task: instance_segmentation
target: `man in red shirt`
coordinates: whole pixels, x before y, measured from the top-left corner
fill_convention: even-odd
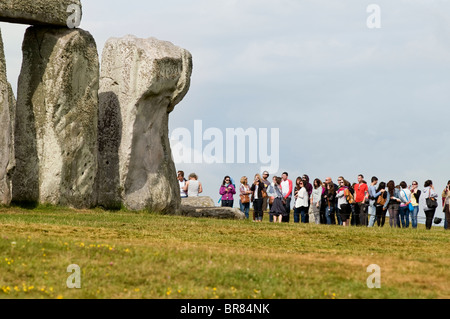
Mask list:
[[[360,212],[359,213],[360,221],[360,225],[363,226],[368,226],[368,216],[366,210],[366,198],[368,198],[368,188],[367,184],[364,180],[364,176],[361,174],[359,175],[358,176],[358,182],[354,187],[354,193],[356,205],[355,209],[358,211],[356,213]]]

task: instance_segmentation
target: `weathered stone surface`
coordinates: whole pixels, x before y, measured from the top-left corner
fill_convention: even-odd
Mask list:
[[[13,93],[10,85],[7,80],[6,65],[1,30],[0,32],[0,205],[9,205],[11,201],[11,176],[15,166],[14,157],[13,129],[14,121],[14,108],[15,102]]]
[[[183,198],[181,200],[181,204],[182,206],[199,207],[215,207],[215,204],[212,198],[207,196],[197,196],[193,197]]]
[[[81,16],[82,8],[80,0],[2,0],[0,3],[0,21],[36,25],[44,25],[67,26],[67,22],[73,14],[73,10],[70,10],[69,6],[73,5],[78,6],[80,15],[79,18],[81,21]]]
[[[207,217],[223,219],[245,219],[245,215],[238,208],[222,207],[194,207],[181,205],[181,215],[189,217]]]
[[[177,213],[180,206],[179,186],[176,177],[176,170],[172,158],[168,134],[168,126],[169,114],[183,98],[189,89],[192,70],[192,58],[189,52],[170,43],[153,38],[139,39],[133,36],[109,39],[105,45],[102,58],[99,98],[99,205],[109,208],[116,207],[121,204],[132,210],[145,210],[169,213]]]
[[[99,68],[98,54],[94,39],[89,33],[80,29],[73,29],[38,27],[29,27],[26,32],[23,44],[23,63],[18,85],[18,95],[16,115],[15,138],[16,168],[13,178],[13,200],[19,202],[36,202],[80,208],[92,207],[96,205],[97,143]]]

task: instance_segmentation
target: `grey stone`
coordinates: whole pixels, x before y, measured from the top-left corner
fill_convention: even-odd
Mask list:
[[[222,207],[194,207],[181,205],[181,215],[188,217],[205,217],[223,219],[238,219],[240,220],[245,219],[245,215],[238,208]]]
[[[38,25],[44,25],[67,26],[67,21],[70,20],[73,15],[74,10],[68,10],[69,6],[74,5],[78,6],[79,10],[79,20],[81,21],[82,10],[81,1],[79,0],[2,0],[0,3],[0,21],[25,24]]]
[[[181,204],[182,206],[199,207],[213,207],[216,205],[211,197],[203,196],[195,196],[197,197],[193,197],[183,198],[181,200]]]
[[[1,30],[0,31],[0,124],[0,205],[9,205],[12,197],[11,192],[11,176],[14,170],[15,165],[14,156],[13,130],[14,120],[14,111],[15,101],[11,86],[7,80],[6,65]]]
[[[189,52],[170,43],[152,38],[142,40],[130,35],[122,38],[111,38],[105,44],[102,57],[99,98],[99,205],[109,208],[117,207],[122,204],[130,210],[144,210],[176,214],[180,207],[179,188],[169,142],[168,129],[169,114],[188,92],[192,70],[192,58]]]
[[[78,29],[43,27],[29,27],[26,32],[23,44],[23,62],[18,85],[15,133],[16,169],[13,178],[13,200],[19,202],[37,202],[79,208],[89,208],[96,205],[97,194],[96,190],[97,160],[97,142],[99,70],[98,54],[94,39],[88,32]]]

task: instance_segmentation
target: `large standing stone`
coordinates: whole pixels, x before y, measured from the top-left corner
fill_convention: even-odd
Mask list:
[[[72,21],[76,14],[79,23],[81,21],[82,9],[80,0],[1,0],[0,5],[0,21],[37,25],[44,25],[67,26],[70,19]]]
[[[15,134],[16,170],[13,179],[13,200],[19,202],[36,202],[80,208],[96,206],[97,143],[98,139],[97,129],[98,115],[99,62],[95,41],[89,33],[80,29],[70,29],[39,27],[29,27],[26,32],[23,44],[23,64],[19,79]]]
[[[127,36],[119,39],[113,38],[108,40],[103,50],[99,97],[99,204],[109,208],[124,204],[127,209],[156,211],[170,213],[178,213],[180,206],[179,186],[176,177],[176,170],[172,158],[168,134],[168,124],[169,114],[183,98],[189,89],[192,70],[192,58],[189,52],[176,46],[169,42],[160,41],[154,38],[140,39],[133,36]]]
[[[6,67],[1,30],[0,32],[0,205],[9,205],[11,201],[11,177],[14,167],[14,150],[13,137],[14,109],[14,96],[10,85],[7,80]]]

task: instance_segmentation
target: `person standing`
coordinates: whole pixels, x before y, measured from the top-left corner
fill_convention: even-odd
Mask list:
[[[313,183],[313,188],[311,196],[310,205],[312,208],[316,224],[320,224],[320,214],[321,202],[323,190],[323,185],[320,179],[315,179]]]
[[[288,179],[288,174],[289,173],[285,172],[282,175],[282,179],[281,183],[282,193],[285,201],[284,202],[286,213],[283,217],[282,221],[286,223],[289,223],[290,219],[290,209],[292,196],[293,186],[292,180]]]
[[[425,189],[424,187],[423,193],[425,200],[424,209],[423,207],[426,217],[426,229],[429,230],[431,229],[434,217],[436,211],[436,207],[432,207],[428,206],[427,199],[437,201],[438,195],[435,191],[433,184],[431,180],[427,180],[424,185]]]
[[[338,199],[338,203],[343,226],[346,227],[350,225],[350,218],[351,210],[350,205],[347,199],[350,184],[346,181],[343,179],[344,180],[340,180],[340,187],[336,196]]]
[[[368,198],[368,188],[367,184],[364,180],[364,177],[361,173],[359,176],[358,174],[358,183],[354,186],[355,200],[355,219],[357,219],[359,214],[359,218],[360,222],[359,223],[361,226],[368,226],[368,217],[366,211],[366,198]],[[356,223],[357,226],[359,224],[358,223]]]
[[[368,209],[369,217],[369,222],[368,227],[373,227],[377,218],[376,209],[376,201],[378,197],[379,196],[386,191],[382,188],[378,193],[375,187],[378,183],[378,178],[374,175],[371,180],[371,184],[368,188],[369,198],[369,211]]]
[[[180,192],[180,197],[182,198],[186,198],[188,197],[187,193],[188,192],[184,189],[187,181],[184,176],[184,172],[182,171],[178,171],[177,174],[177,179],[179,184]]]
[[[398,227],[398,220],[399,204],[401,201],[399,198],[399,191],[395,186],[395,182],[391,179],[387,184],[387,195],[386,202],[384,208],[388,210],[389,214],[389,221],[390,227],[394,227],[394,228]]]
[[[282,192],[281,185],[282,179],[279,177],[274,177],[273,179],[274,181],[270,191],[272,196],[274,197],[273,202],[270,208],[270,215],[273,216],[272,218],[275,223],[281,223],[282,221],[282,217],[286,214],[286,210],[284,204],[283,205],[284,198]]]
[[[300,181],[299,186],[300,188],[295,196],[296,200],[295,199],[295,204],[294,219],[295,223],[299,223],[299,213],[301,216],[301,222],[304,223],[309,223],[308,212],[309,200],[309,196],[303,181]]]
[[[185,183],[184,189],[189,197],[195,197],[199,196],[199,194],[203,192],[202,185],[202,183],[198,181],[198,177],[195,173],[191,173],[189,176],[189,180]]]
[[[442,194],[443,210],[445,214],[445,220],[444,227],[447,231],[448,230],[448,226],[450,222],[450,181],[448,181],[448,183],[446,187],[443,191]]]
[[[240,181],[241,184],[239,189],[240,191],[240,209],[245,215],[247,220],[248,218],[249,220],[250,199],[250,194],[253,194],[252,193],[248,184],[248,178],[245,176],[243,176]]]
[[[255,218],[253,219],[257,222],[262,222],[263,216],[262,206],[263,204],[263,195],[265,191],[265,186],[259,174],[257,174],[251,187],[252,196],[252,200],[253,204]]]
[[[339,186],[333,182],[332,178],[328,176],[325,180],[325,185],[333,184],[334,194],[333,195],[334,200],[334,204],[333,209],[329,209],[330,215],[330,220],[332,225],[335,225],[337,219],[338,224],[342,226],[342,220],[341,222],[340,216],[338,212],[339,211],[337,201],[339,200],[336,198],[336,194],[339,188]],[[338,178],[338,183],[341,178],[344,179],[341,177]],[[329,193],[327,197],[330,197]],[[327,221],[328,223],[328,218]]]
[[[399,208],[399,214],[402,227],[403,228],[408,228],[409,226],[409,205],[411,202],[411,193],[407,186],[406,182],[402,181],[400,184],[400,190],[399,195],[401,202]]]
[[[386,184],[385,182],[381,182],[376,192],[381,194],[376,198],[375,209],[376,207],[376,219],[378,227],[384,227],[387,210],[386,209],[385,204],[387,200]]]
[[[418,219],[419,207],[421,192],[418,188],[418,183],[417,181],[413,181],[410,189],[411,193],[411,202],[413,206],[414,210],[410,211],[411,223],[413,229],[416,229],[418,226]]]
[[[330,179],[328,183],[325,184],[326,188],[327,188],[323,196],[323,201],[326,206],[325,205],[325,210],[326,220],[328,225],[335,224],[336,224],[335,217],[335,212],[334,214],[335,208],[336,196],[337,188],[335,188],[335,184]]]
[[[234,201],[234,194],[236,194],[236,190],[231,182],[231,178],[229,176],[225,176],[222,184],[219,191],[219,194],[222,195],[221,199],[222,207],[233,207]]]
[[[271,184],[269,177],[270,175],[268,171],[264,171],[262,175],[262,183],[264,184],[266,193],[267,193],[269,188]],[[269,202],[269,196],[266,196],[263,200],[262,208],[263,214],[267,211]]]
[[[273,210],[272,209],[273,203],[275,199],[277,196],[277,194],[275,190],[275,185],[277,185],[277,176],[275,176],[272,178],[272,182],[270,185],[267,190],[267,194],[269,199],[268,201],[269,207],[269,211]],[[269,222],[273,223],[273,219],[274,215],[273,214],[269,214]],[[280,186],[279,183],[278,186]]]
[[[294,201],[296,201],[298,197],[298,193],[302,187],[302,186],[299,185],[302,183],[302,179],[301,177],[297,177],[295,184],[294,191]],[[300,221],[301,212],[300,211],[300,207],[296,207],[296,205],[295,204],[293,208],[294,212],[294,223],[299,223]]]

